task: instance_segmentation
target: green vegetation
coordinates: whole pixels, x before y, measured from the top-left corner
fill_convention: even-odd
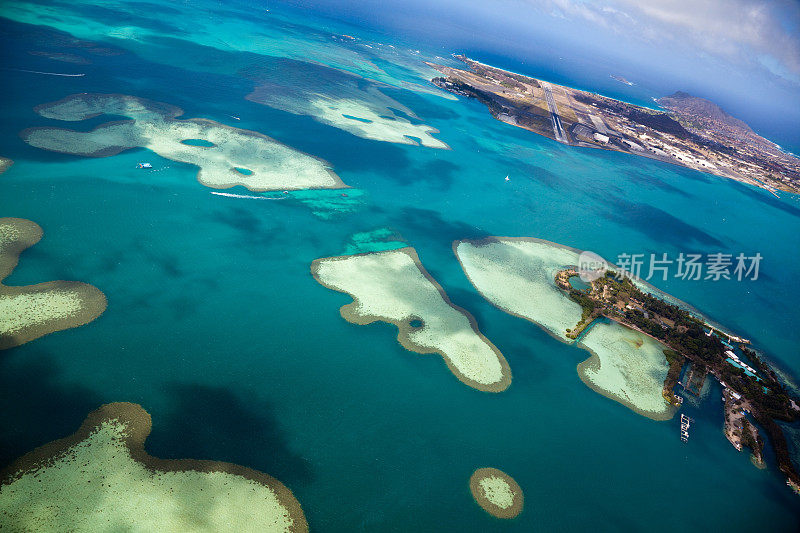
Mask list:
[[[642,332],[665,344],[669,348],[664,352],[670,367],[665,385],[664,397],[671,400],[672,390],[687,359],[692,362],[695,369],[703,375],[709,371],[720,381],[746,398],[754,413],[758,412],[760,416],[789,421],[797,419],[799,414],[791,408],[791,396],[768,365],[752,350],[742,345],[745,358],[751,362],[758,375],[750,375],[742,369],[729,363],[725,345],[717,334],[707,335],[705,324],[686,310],[641,290],[626,276],[618,276],[616,272],[609,271],[602,277],[592,282],[590,288],[582,291],[572,288],[567,281],[574,271],[570,269],[556,274],[556,281],[583,310],[581,322],[567,334],[572,338],[577,337],[590,321],[598,316],[603,315]]]
[[[599,314],[596,311],[595,303],[582,291],[575,289],[571,289],[569,293],[570,298],[580,304],[582,308],[582,314],[581,319],[575,327],[570,330],[568,329],[566,333],[568,338],[576,339]]]
[[[663,350],[666,359],[669,365],[669,369],[664,383],[664,387],[662,393],[665,399],[669,402],[674,404],[676,402],[672,397],[672,392],[680,377],[681,371],[686,361],[685,357],[679,353],[671,349],[668,348]]]

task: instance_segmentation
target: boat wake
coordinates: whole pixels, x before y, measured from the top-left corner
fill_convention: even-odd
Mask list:
[[[13,68],[7,68],[7,70],[11,70],[20,72],[40,74],[45,75],[49,75],[67,77],[80,77],[85,76],[85,73],[74,74],[47,72],[30,70]]]
[[[261,200],[282,200],[286,197],[269,197],[261,196],[243,195],[228,193],[220,192],[216,192],[212,191],[211,194],[221,196],[227,197],[244,199]]]

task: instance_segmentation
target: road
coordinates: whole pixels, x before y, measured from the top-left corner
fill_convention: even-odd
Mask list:
[[[551,114],[551,120],[553,124],[554,132],[556,140],[565,144],[569,144],[562,126],[557,107],[552,94],[551,88],[549,83],[543,81],[539,81],[544,91],[546,100]]]

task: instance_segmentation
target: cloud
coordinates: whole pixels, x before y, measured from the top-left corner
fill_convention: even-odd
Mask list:
[[[554,16],[570,20],[588,22],[603,30],[638,39],[654,46],[677,46],[676,51],[687,48],[740,65],[744,64],[760,68],[800,85],[800,5],[793,0],[661,0],[654,2],[635,0],[549,0],[543,4],[534,0],[528,0],[529,4]]]

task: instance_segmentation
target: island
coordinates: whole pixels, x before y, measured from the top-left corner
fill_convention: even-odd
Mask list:
[[[151,416],[139,405],[130,403],[109,403],[90,413],[76,433],[38,448],[18,459],[0,474],[0,523],[16,531],[157,531],[304,532],[309,530],[301,506],[288,488],[269,475],[234,464],[203,460],[164,460],[150,456],[143,448],[152,426]]]
[[[451,371],[460,381],[477,390],[489,392],[500,392],[508,388],[512,378],[509,366],[502,354],[479,330],[475,319],[468,311],[453,304],[443,289],[423,267],[415,250],[409,246],[400,249],[317,259],[312,263],[311,272],[315,279],[325,287],[348,294],[353,298],[353,302],[342,307],[339,313],[349,322],[361,325],[381,321],[396,325],[398,329],[398,340],[407,350],[423,354],[436,353],[442,357]]]
[[[626,85],[631,86],[635,85],[634,83],[621,76],[613,74],[609,76],[616,81],[617,81]]]
[[[87,132],[48,127],[36,127],[23,130],[20,135],[30,145],[47,150],[91,157],[108,157],[136,147],[147,148],[166,158],[200,167],[196,178],[205,186],[220,189],[242,186],[252,191],[315,189],[337,189],[347,187],[325,161],[296,150],[260,133],[227,126],[207,119],[177,119],[183,112],[181,108],[128,95],[104,94],[76,94],[58,101],[36,106],[35,111],[43,117],[65,121],[81,121],[103,115],[124,116],[132,120],[106,122]],[[151,170],[152,164],[141,164],[143,171]]]
[[[44,232],[37,224],[29,220],[16,218],[0,218],[0,350],[15,347],[51,333],[87,324],[101,315],[107,307],[106,297],[100,290],[89,284],[73,281],[54,281],[24,286],[11,286],[1,283],[16,268],[21,252],[39,242]]]
[[[793,395],[775,371],[752,347],[750,341],[711,323],[691,307],[637,278],[632,278],[601,258],[606,270],[591,271],[591,277],[578,269],[581,251],[536,238],[489,237],[484,239],[455,241],[452,247],[467,277],[481,295],[500,309],[540,325],[560,341],[574,343],[592,353],[592,357],[578,365],[578,373],[584,383],[596,391],[643,415],[658,420],[670,419],[681,405],[683,397],[675,392],[679,386],[685,393],[698,395],[707,377],[711,376],[721,384],[725,401],[725,435],[737,449],[751,448],[755,465],[763,465],[763,440],[755,424],[766,432],[775,454],[778,466],[792,489],[800,494],[800,477],[792,460],[786,438],[779,422],[791,423],[800,420],[800,398]],[[688,428],[687,416],[682,415],[682,425]]]
[[[428,63],[444,75],[432,79],[432,83],[456,94],[476,99],[485,105],[496,119],[556,140],[567,145],[598,148],[629,153],[679,165],[761,187],[778,196],[778,190],[800,193],[800,159],[752,131],[745,123],[732,117],[711,102],[679,92],[657,101],[667,112],[638,106],[603,96],[511,72],[478,62],[462,55],[456,55],[468,66],[466,70]]]
[[[504,472],[495,468],[478,468],[471,476],[469,482],[470,490],[474,499],[478,505],[488,513],[497,518],[508,519],[514,518],[520,514],[523,509],[524,503],[523,491],[514,479]]]
[[[627,407],[638,414],[656,420],[667,420],[675,414],[674,406],[664,400],[662,393],[663,382],[668,372],[668,363],[661,344],[632,329],[611,324],[596,323],[582,334],[576,334],[576,325],[587,318],[587,313],[556,284],[555,277],[564,266],[578,264],[581,251],[540,239],[529,238],[490,237],[485,239],[454,241],[453,250],[468,279],[482,296],[501,310],[534,323],[562,342],[571,343],[590,352],[591,357],[577,365],[576,370],[583,383],[596,392]]]
[[[754,463],[763,466],[763,441],[757,429],[747,418],[747,414],[768,433],[781,471],[787,476],[788,485],[800,493],[800,477],[791,460],[785,436],[777,421],[792,422],[800,420],[800,399],[792,395],[773,369],[751,348],[749,340],[726,333],[688,310],[659,296],[640,281],[612,268],[596,279],[588,280],[588,288],[576,289],[569,280],[579,276],[579,270],[569,267],[556,273],[555,280],[559,287],[584,310],[581,319],[571,333],[579,332],[603,317],[658,341],[668,348],[664,351],[670,367],[663,386],[663,397],[677,406],[682,402],[673,390],[679,385],[696,394],[709,374],[722,385],[725,404],[725,435],[739,451],[744,445],[752,450]],[[688,366],[683,383],[678,380]]]
[[[7,158],[1,157],[0,158],[0,174],[4,173],[13,164],[13,160]]]

